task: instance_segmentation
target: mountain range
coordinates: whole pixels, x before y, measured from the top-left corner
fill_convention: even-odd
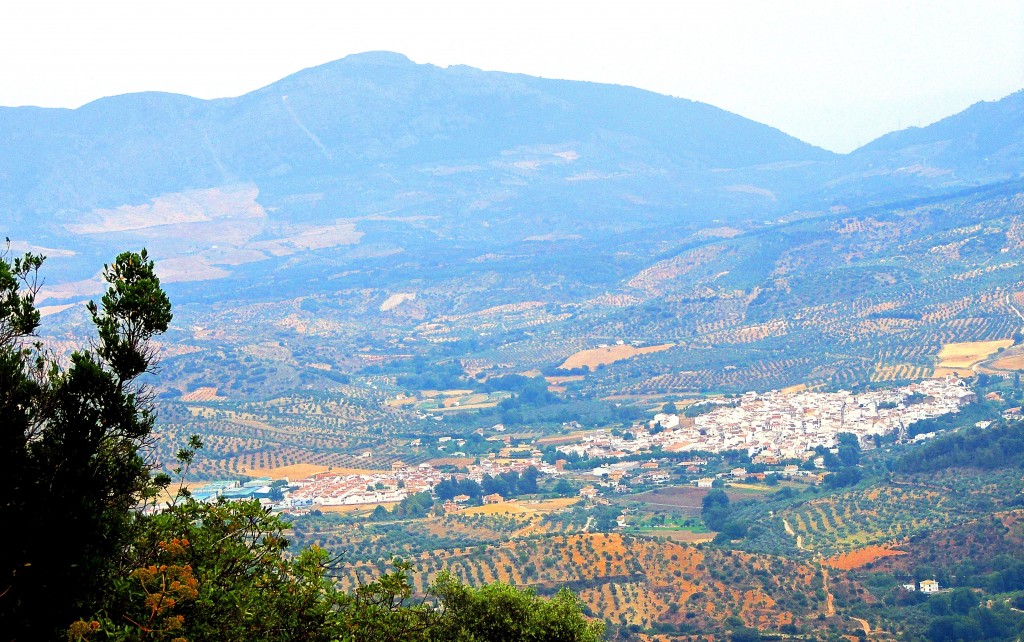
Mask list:
[[[934,195],[1020,176],[1024,138],[1024,91],[994,103],[982,103],[928,127],[894,132],[850,154],[838,155],[802,142],[780,131],[708,105],[627,87],[415,64],[400,54],[379,52],[356,55],[298,73],[238,98],[204,100],[164,93],[141,93],[101,99],[77,109],[0,108],[0,233],[61,258],[74,278],[89,279],[96,260],[125,245],[147,244],[160,260],[168,281],[210,280],[237,272],[236,266],[323,250],[354,258],[444,248],[483,250],[526,240],[601,239],[613,234],[798,217],[805,213]],[[72,298],[91,289],[87,285],[49,293],[55,298]]]

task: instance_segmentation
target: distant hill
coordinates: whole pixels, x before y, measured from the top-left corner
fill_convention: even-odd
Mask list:
[[[548,216],[601,220],[637,207],[628,199],[642,195],[654,209],[691,210],[710,204],[741,209],[754,190],[735,190],[734,183],[771,191],[777,187],[771,172],[742,170],[771,163],[826,162],[833,156],[778,131],[711,106],[626,87],[551,80],[459,67],[418,66],[399,54],[367,53],[303,71],[239,98],[205,101],[177,95],[146,93],[101,99],[76,110],[13,108],[0,109],[0,204],[18,219],[63,212],[66,221],[93,208],[137,205],[162,194],[241,183],[254,183],[285,219],[394,210],[476,216],[530,210],[551,199],[558,209]],[[315,210],[287,203],[290,196],[317,193]]]
[[[988,183],[1019,178],[1024,171],[1024,91],[1019,91],[998,101],[978,103],[964,111],[923,128],[915,127],[887,134],[846,156],[841,162],[842,176],[828,186],[833,189],[839,187],[850,195],[890,198],[900,195],[894,189],[902,189],[904,193],[921,194],[928,187],[942,189]]]
[[[857,150],[851,155],[855,158],[870,158],[875,161],[918,163],[949,171],[964,180],[992,180],[1016,178],[1022,174],[1024,153],[1024,89],[995,102],[980,102],[960,113],[923,128],[912,128],[890,133]]]
[[[486,252],[524,241],[597,240],[627,233],[650,237],[668,229],[693,231],[721,224],[747,224],[816,212],[929,196],[1020,174],[1021,94],[977,106],[930,127],[891,134],[845,157],[814,147],[777,130],[705,104],[622,86],[546,79],[453,66],[418,65],[398,54],[374,51],[302,71],[241,97],[206,101],[179,95],[146,93],[105,98],[76,109],[0,108],[0,234],[56,250],[75,279],[92,278],[94,265],[126,246],[149,246],[169,281],[218,279],[259,262],[329,250],[349,259],[405,254]],[[65,298],[89,294],[95,281],[63,291]]]

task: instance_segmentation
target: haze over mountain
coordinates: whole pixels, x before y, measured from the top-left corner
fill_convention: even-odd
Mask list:
[[[894,133],[844,157],[813,147],[772,128],[704,104],[625,87],[415,64],[397,53],[359,54],[298,73],[242,97],[206,101],[178,95],[147,93],[106,98],[76,109],[0,108],[0,234],[77,253],[83,266],[127,243],[149,245],[175,281],[225,276],[236,265],[330,247],[376,255],[411,250],[403,236],[442,245],[484,247],[531,239],[587,238],[664,226],[705,226],[716,220],[736,222],[788,216],[795,210],[814,210],[919,196],[1018,176],[1022,126],[1021,93],[971,109],[927,128]]]
[[[951,116],[924,128],[912,128],[890,133],[857,150],[853,155],[857,159],[880,163],[892,167],[925,164],[950,174],[954,180],[983,182],[1011,178],[1020,175],[1024,148],[1024,89],[995,102],[981,102],[960,113]]]

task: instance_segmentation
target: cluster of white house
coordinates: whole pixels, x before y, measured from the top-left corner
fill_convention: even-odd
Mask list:
[[[444,473],[430,464],[408,465],[402,462],[393,463],[390,471],[359,474],[340,474],[327,471],[302,479],[287,481],[287,485],[280,486],[281,496],[273,497],[269,478],[244,483],[232,482],[215,482],[194,490],[192,495],[201,500],[213,501],[220,497],[231,499],[258,499],[262,502],[282,509],[398,502],[413,494],[432,491],[444,478],[469,479],[480,483],[485,475],[495,476],[508,471],[520,473],[531,466],[546,470],[550,468],[532,457],[508,462],[499,462],[488,458],[467,467],[468,473]]]
[[[776,391],[761,393],[749,392],[734,400],[722,400],[715,409],[690,419],[673,414],[659,414],[646,426],[634,427],[627,435],[619,436],[603,433],[586,436],[580,443],[558,447],[561,452],[600,458],[647,452],[657,447],[669,452],[690,451],[719,452],[745,449],[750,456],[765,462],[812,457],[815,447],[835,448],[838,433],[853,433],[866,445],[872,436],[902,431],[917,421],[957,412],[961,407],[976,400],[976,395],[959,378],[946,378],[926,380],[900,388],[872,391],[856,395],[843,391],[832,393],[809,392],[787,393]]]

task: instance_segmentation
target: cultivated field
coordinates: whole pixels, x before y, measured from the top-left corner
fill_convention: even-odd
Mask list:
[[[549,513],[564,509],[578,502],[580,498],[560,498],[542,501],[511,501],[468,508],[460,513],[466,515],[534,515],[540,513]]]
[[[185,402],[202,402],[221,401],[227,398],[218,395],[218,387],[200,387],[182,396],[181,400]]]
[[[938,368],[961,369],[969,369],[1000,349],[1009,347],[1013,345],[1013,339],[978,341],[955,343],[948,343],[943,346],[938,356],[939,361]]]
[[[823,585],[822,572],[813,566],[779,558],[712,549],[703,551],[674,541],[601,533],[583,533],[570,535],[545,535],[480,546],[465,546],[424,551],[414,557],[417,572],[412,577],[416,593],[423,593],[439,571],[447,570],[466,583],[477,584],[498,581],[533,587],[545,594],[572,582],[584,603],[602,618],[617,625],[650,628],[659,623],[685,631],[716,630],[727,617],[736,616],[747,625],[769,630],[794,621],[816,626],[830,626],[824,592],[813,591]],[[343,587],[350,588],[369,580],[383,569],[383,560],[344,564],[339,578]]]
[[[1004,357],[998,359],[989,364],[992,368],[1002,370],[1024,370],[1024,353],[1015,355]]]
[[[301,463],[270,468],[254,468],[247,471],[248,475],[255,477],[268,477],[272,479],[300,479],[321,473],[328,472],[341,476],[348,475],[370,475],[382,473],[387,471],[368,469],[335,467],[311,464]]]
[[[561,364],[560,368],[567,369],[586,367],[593,369],[600,365],[605,365],[629,359],[636,356],[664,351],[675,345],[671,343],[637,348],[630,345],[616,345],[579,351],[569,357]]]

